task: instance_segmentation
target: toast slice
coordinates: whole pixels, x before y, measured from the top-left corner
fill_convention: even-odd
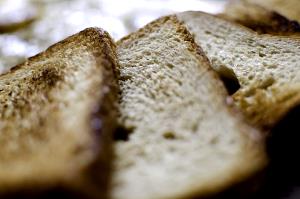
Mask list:
[[[294,20],[300,23],[300,1],[298,0],[255,0],[245,0],[248,2],[257,4],[269,10],[273,10],[291,20]]]
[[[111,155],[110,149],[112,133],[115,127],[117,90],[114,70],[116,66],[115,46],[108,34],[101,29],[95,28],[89,28],[52,46],[45,51],[29,59],[24,63],[15,67],[5,74],[0,76],[0,175],[0,197],[13,196],[17,198],[24,198],[27,193],[31,197],[47,196],[47,194],[59,194],[81,196],[85,198],[105,198]]]
[[[121,91],[120,104],[120,123],[123,127],[116,133],[117,142],[115,148],[116,156],[113,173],[111,197],[115,199],[149,199],[172,198],[191,198],[197,196],[201,197],[219,192],[246,178],[264,167],[266,161],[261,137],[259,132],[244,123],[239,114],[232,110],[227,103],[229,99],[222,83],[211,68],[207,59],[200,48],[196,45],[188,31],[179,22],[175,16],[170,16],[158,19],[117,42],[117,49],[120,65],[120,78],[119,82]]]
[[[225,19],[238,23],[247,27],[261,34],[286,35],[294,35],[300,36],[300,25],[297,21],[292,21],[274,11],[269,10],[263,7],[253,3],[250,3],[246,1],[241,1],[235,0],[229,2],[226,6],[224,12],[218,15]]]
[[[300,84],[300,76],[299,72],[300,66],[300,40],[286,37],[263,35],[259,35],[248,29],[217,17],[201,12],[184,12],[177,15],[184,22],[190,31],[194,34],[196,42],[201,46],[211,62],[213,67],[221,75],[239,79],[240,88],[233,96],[237,105],[238,105],[252,123],[268,129],[274,126],[287,112],[300,103],[300,95],[298,91]]]

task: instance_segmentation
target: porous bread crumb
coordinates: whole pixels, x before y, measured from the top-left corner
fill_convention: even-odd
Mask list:
[[[25,63],[17,66],[7,73],[0,76],[0,163],[0,198],[12,194],[19,194],[23,196],[23,192],[38,195],[40,191],[50,191],[58,187],[61,190],[87,194],[86,197],[98,196],[105,197],[106,183],[110,157],[109,139],[115,126],[116,120],[116,109],[115,104],[117,96],[116,83],[113,70],[117,66],[113,43],[108,34],[101,29],[89,28],[50,47],[46,51],[28,59]],[[101,122],[101,126],[91,125],[94,120]],[[95,168],[99,169],[92,179],[90,175],[95,172]]]
[[[286,114],[285,113],[300,102],[300,96],[295,89],[300,82],[300,61],[300,40],[296,38],[264,35],[259,35],[248,29],[230,22],[211,15],[200,12],[184,12],[177,15],[179,19],[184,22],[189,30],[195,37],[196,42],[201,46],[211,63],[213,68],[222,75],[222,68],[228,68],[234,72],[239,82],[241,87],[233,96],[237,104],[252,123],[269,129]]]
[[[251,138],[250,134],[260,135],[254,129],[249,127],[236,115],[229,108],[225,103],[226,99],[226,92],[221,82],[211,69],[207,59],[193,41],[191,36],[175,17],[165,17],[153,22],[137,32],[126,37],[117,43],[117,48],[120,64],[120,82],[121,92],[120,101],[121,125],[131,131],[127,141],[122,140],[117,142],[115,147],[116,157],[112,181],[112,199],[135,199],[186,198],[218,192],[242,179],[263,167],[265,161],[263,148],[260,144],[260,138],[255,141]]]

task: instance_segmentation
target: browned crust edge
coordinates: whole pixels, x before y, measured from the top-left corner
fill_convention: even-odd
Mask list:
[[[300,94],[293,91],[297,90],[297,85],[292,86],[294,87],[288,86],[282,89],[284,92],[277,96],[276,95],[277,102],[281,105],[279,106],[274,103],[269,103],[263,114],[265,114],[260,118],[265,118],[264,122],[254,123],[258,120],[257,117],[252,119],[255,121],[248,120],[251,124],[256,126],[262,129],[268,133],[273,126],[279,121],[283,119],[287,113],[288,113],[300,104]],[[226,22],[231,24],[234,28],[243,30],[248,34],[252,34],[253,37],[269,39],[273,39],[275,38],[282,41],[291,42],[300,45],[300,37],[296,36],[292,37],[284,35],[279,35],[281,36],[275,35],[265,34],[261,35],[254,31],[246,27],[236,23],[227,20],[204,12],[198,11],[187,11],[183,13],[195,13],[200,16],[200,15],[212,17],[218,20]],[[233,96],[235,99],[244,97],[242,92],[241,94],[238,90]],[[242,112],[248,114],[245,110]],[[252,115],[252,112],[248,113]],[[262,101],[265,99],[261,99]]]
[[[227,5],[224,12],[215,16],[232,21],[247,27],[261,34],[266,34],[292,36],[300,36],[300,24],[296,21],[292,21],[275,11],[269,10],[261,6],[254,3],[247,2],[241,1],[230,1]],[[250,10],[254,9],[259,9],[261,14],[260,13],[261,18],[259,18],[253,14]],[[240,13],[239,16],[231,15],[231,12]]]
[[[256,37],[262,38],[260,37],[269,38],[278,38],[291,42],[297,42],[300,46],[300,37],[297,36],[293,37],[289,36],[291,35],[279,35],[263,34],[259,34],[255,31],[249,28],[237,23],[235,23],[229,20],[223,18],[217,15],[213,15],[205,12],[199,11],[185,11],[183,12],[175,14],[177,15],[175,16],[180,15],[184,13],[197,13],[197,15],[202,15],[212,17],[225,22],[228,23],[229,23],[233,26],[238,29],[242,29],[250,34],[252,34]]]
[[[265,140],[263,136],[255,141],[252,140],[251,135],[243,134],[245,138],[250,141],[246,147],[251,155],[247,154],[245,158],[245,165],[242,165],[242,161],[240,167],[243,169],[236,169],[235,174],[231,176],[226,174],[224,174],[228,176],[223,181],[206,185],[206,187],[202,188],[197,185],[195,185],[188,190],[181,194],[171,198],[181,199],[186,198],[205,197],[209,197],[219,193],[230,187],[250,178],[256,173],[260,172],[262,170],[266,167],[268,161],[265,152]],[[159,27],[163,24],[169,21],[173,22],[177,28],[177,31],[181,36],[189,47],[187,48],[198,57],[199,62],[206,67],[208,73],[211,73],[211,76],[216,79],[219,79],[218,75],[211,67],[209,61],[201,47],[194,42],[194,38],[191,34],[183,24],[175,15],[168,15],[160,18],[148,24],[144,27],[135,32],[124,37],[117,42],[117,47],[121,47],[123,46],[130,45],[131,41],[137,39]],[[240,118],[240,122],[245,124],[245,126],[241,126],[241,128],[248,126],[241,113],[235,108],[231,107],[232,108],[228,108],[229,112],[235,117]],[[218,88],[219,92],[223,95],[224,99],[224,106],[232,106],[227,104],[228,96],[226,90],[220,79]],[[263,133],[259,134],[258,130],[254,130],[256,135],[263,135]],[[256,164],[252,167],[251,163]],[[249,159],[250,163],[246,161]]]
[[[255,175],[265,169],[268,162],[265,149],[265,140],[264,133],[259,130],[252,127],[254,126],[249,124],[242,114],[235,105],[231,103],[231,97],[229,97],[227,93],[224,85],[221,80],[219,75],[213,69],[209,60],[206,56],[200,45],[196,43],[192,34],[188,31],[183,22],[182,22],[175,16],[174,16],[176,20],[180,25],[184,27],[186,36],[187,37],[192,49],[197,53],[198,59],[205,63],[208,70],[211,74],[213,78],[219,80],[218,90],[222,95],[224,100],[223,101],[224,105],[232,116],[239,119],[239,124],[245,124],[244,126],[240,125],[241,129],[242,129],[248,126],[248,129],[253,129],[252,132],[247,132],[242,134],[245,140],[247,140],[247,146],[245,146],[246,151],[245,158],[244,162],[241,162],[240,168],[236,170],[232,176],[228,176],[223,182],[214,184],[207,185],[207,188],[201,193],[201,197],[209,197],[214,196],[221,193],[227,189],[233,187],[250,179]],[[189,194],[180,196],[177,198],[194,198],[195,196],[200,197],[199,189],[196,184],[191,190],[192,190]],[[249,163],[247,163],[247,157],[249,161],[255,162],[253,166]],[[252,134],[258,138],[253,139]],[[246,163],[243,165],[241,164]]]
[[[90,121],[97,119],[102,122],[101,128],[94,128],[91,122],[91,134],[94,138],[96,140],[94,144],[95,160],[86,168],[84,170],[79,179],[73,179],[69,182],[63,182],[58,181],[56,185],[52,183],[48,186],[47,183],[37,184],[25,184],[21,188],[20,186],[15,189],[11,189],[6,192],[0,193],[1,198],[41,198],[53,196],[63,196],[69,198],[107,198],[107,194],[111,168],[112,146],[112,135],[117,124],[117,98],[119,90],[117,82],[118,72],[118,64],[115,47],[116,47],[112,39],[109,34],[100,28],[88,28],[51,46],[46,50],[34,56],[27,59],[27,61],[12,68],[7,72],[1,75],[6,75],[9,73],[13,73],[19,69],[38,61],[51,57],[53,53],[69,47],[76,43],[78,37],[91,37],[97,41],[97,45],[101,46],[101,52],[93,52],[96,62],[103,74],[103,85],[99,91],[101,96],[97,99],[99,106],[91,110]]]

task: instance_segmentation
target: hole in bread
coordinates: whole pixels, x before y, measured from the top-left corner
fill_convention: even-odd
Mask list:
[[[122,81],[126,81],[131,79],[133,77],[128,75],[123,75],[122,77],[121,75],[119,79]]]
[[[174,37],[174,41],[180,43],[182,41],[180,39],[176,37],[175,39]]]
[[[258,45],[262,48],[267,48],[265,45],[261,44]]]
[[[235,74],[232,69],[230,69],[226,67],[220,67],[220,69],[218,71],[219,75],[225,86],[229,95],[231,95],[235,93],[236,91],[240,89],[240,84]]]
[[[280,52],[275,50],[271,50],[270,53],[270,54],[274,55],[275,54],[280,54]]]
[[[173,69],[174,67],[174,65],[170,63],[168,63],[167,66],[168,68]]]
[[[151,54],[151,52],[149,51],[145,51],[143,52],[146,56],[150,56]]]
[[[128,141],[129,139],[129,135],[134,131],[134,127],[128,128],[122,127],[124,126],[119,126],[114,133],[114,140],[119,141]]]
[[[252,74],[248,76],[249,81],[250,80],[253,80],[255,76]]]
[[[170,131],[165,132],[163,133],[163,137],[166,139],[172,140],[176,139],[175,133]]]
[[[261,52],[259,52],[259,57],[265,57],[267,55]]]
[[[219,137],[215,137],[210,140],[210,144],[215,145],[219,143]]]

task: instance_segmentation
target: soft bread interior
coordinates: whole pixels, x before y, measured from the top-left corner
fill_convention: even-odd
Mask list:
[[[220,80],[211,69],[207,59],[195,44],[191,36],[181,24],[173,16],[159,19],[118,42],[117,48],[120,64],[120,73],[121,101],[120,105],[121,117],[120,121],[124,128],[130,131],[127,141],[118,141],[116,148],[116,159],[114,171],[112,197],[117,198],[139,199],[162,198],[184,198],[198,194],[203,195],[213,192],[217,192],[244,178],[264,165],[264,156],[261,146],[257,145],[260,141],[258,132],[246,125],[239,118],[238,114],[233,113],[226,104],[226,91]]]
[[[233,71],[239,81],[241,88],[234,95],[235,101],[244,112],[245,114],[254,124],[268,128],[272,127],[288,110],[296,105],[300,102],[300,96],[298,92],[300,80],[300,61],[300,40],[296,38],[294,39],[286,37],[263,35],[259,35],[248,29],[230,22],[211,15],[200,12],[184,12],[177,15],[179,19],[184,22],[195,37],[196,42],[200,45],[211,62],[213,68],[221,74],[224,69]]]

